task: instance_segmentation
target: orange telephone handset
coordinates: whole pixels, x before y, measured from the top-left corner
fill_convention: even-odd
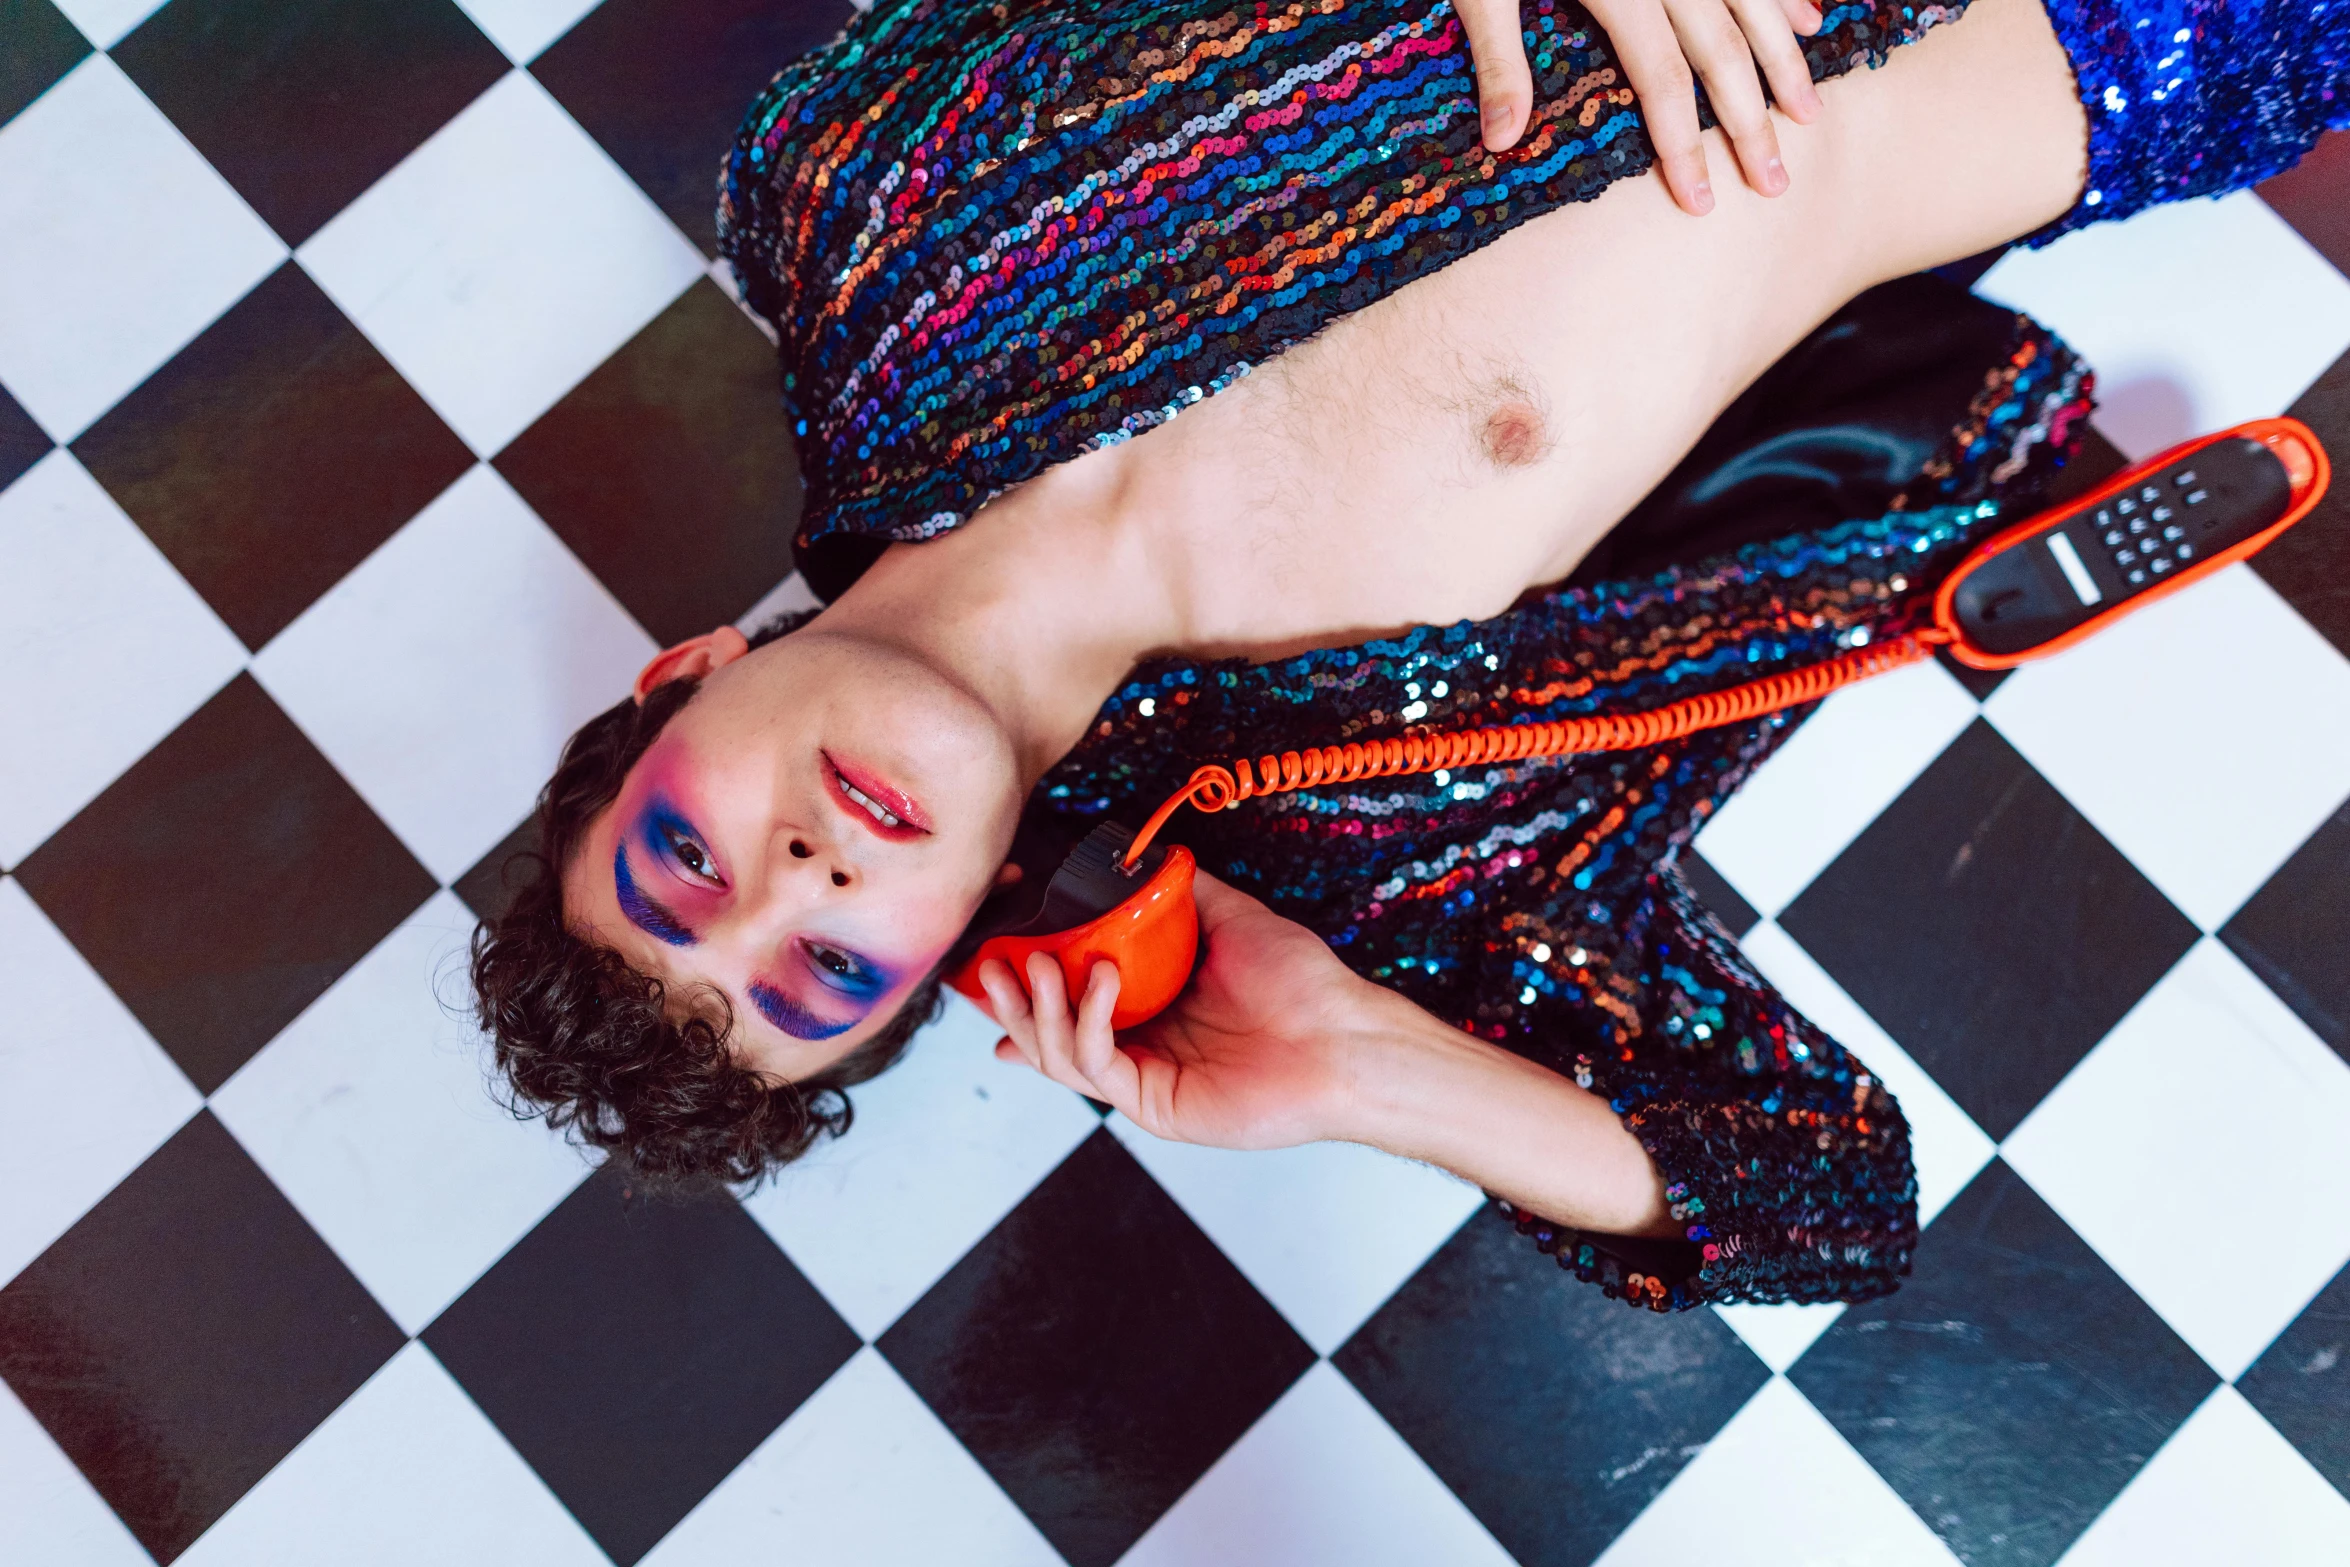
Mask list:
[[[1198,923],[1193,891],[1195,861],[1188,848],[1173,846],[1127,858],[1132,833],[1116,823],[1104,823],[1085,839],[1052,878],[1041,911],[1023,927],[988,937],[950,979],[956,989],[977,1002],[986,999],[976,975],[980,964],[992,958],[1005,961],[1025,990],[1027,957],[1041,951],[1057,959],[1072,1007],[1085,990],[1093,964],[1106,959],[1118,965],[1121,989],[1110,1020],[1114,1029],[1127,1029],[1165,1010],[1189,979],[1197,953]]]
[[[1111,1025],[1127,1029],[1171,1005],[1188,979],[1199,948],[1191,854],[1181,847],[1152,849],[1153,838],[1186,802],[1211,813],[1257,795],[1546,756],[1637,748],[1817,700],[1852,682],[1926,657],[1939,645],[1974,669],[2001,669],[2069,647],[2127,613],[2256,552],[2314,509],[2330,483],[2330,462],[2315,434],[2297,419],[2255,420],[2166,450],[2071,501],[2005,529],[1965,558],[1936,591],[1933,627],[1813,665],[1641,712],[1398,737],[1204,765],[1133,834],[1112,823],[1096,828],[1053,878],[1040,913],[1020,930],[990,936],[952,978],[958,991],[982,1000],[976,967],[991,956],[1007,960],[1018,978],[1031,951],[1055,955],[1071,997],[1082,994],[1092,963],[1106,958],[1118,964],[1123,983]]]

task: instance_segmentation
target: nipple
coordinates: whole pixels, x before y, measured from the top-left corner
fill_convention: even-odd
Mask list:
[[[1542,460],[1551,450],[1551,438],[1540,410],[1528,402],[1512,399],[1499,405],[1486,419],[1481,434],[1482,445],[1489,460],[1502,470],[1529,466]]]

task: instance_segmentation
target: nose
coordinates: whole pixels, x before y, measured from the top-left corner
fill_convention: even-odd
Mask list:
[[[820,839],[797,829],[786,828],[782,833],[784,852],[783,863],[793,874],[803,868],[821,871],[833,888],[849,888],[858,880],[856,867],[834,842]]]

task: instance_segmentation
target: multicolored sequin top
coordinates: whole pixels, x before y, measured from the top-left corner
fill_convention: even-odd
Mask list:
[[[1907,1269],[1917,1227],[1908,1127],[1882,1084],[1760,979],[1675,870],[1679,853],[1720,805],[1810,712],[1801,709],[1647,748],[1275,796],[1172,825],[1205,866],[1323,934],[1349,966],[1467,1030],[1546,1065],[1605,1097],[1656,1160],[1686,1240],[1646,1244],[1572,1233],[1528,1215],[1520,1225],[1570,1270],[1633,1302],[1665,1310],[1704,1302],[1856,1299],[1886,1292]],[[2019,317],[2011,351],[1900,509],[1879,518],[1765,543],[1646,578],[1549,593],[1504,616],[1265,664],[1170,662],[1145,667],[1107,703],[1095,731],[1042,784],[1031,807],[1082,827],[1105,815],[1134,823],[1206,760],[1392,735],[1645,708],[1822,659],[1930,620],[1930,587],[2070,455],[2090,407],[2088,372],[2047,334]]]
[[[1153,428],[1324,325],[1540,214],[1651,168],[1654,154],[1605,36],[1572,0],[1521,0],[1538,108],[1521,145],[1497,157],[1481,149],[1467,44],[1443,0],[884,0],[833,45],[785,69],[751,107],[722,173],[720,244],[752,307],[776,328],[807,498],[797,548],[811,586],[831,598],[890,541],[931,538],[1046,466]],[[1636,1305],[1863,1298],[1894,1287],[1916,1239],[1908,1129],[1883,1085],[1762,982],[1691,897],[1676,860],[1698,827],[1806,715],[1799,711],[1649,749],[1279,797],[1182,828],[1206,865],[1321,932],[1356,970],[1606,1096],[1664,1172],[1683,1239],[1649,1243],[1574,1234],[1527,1214],[1519,1225],[1563,1266]],[[1170,663],[1139,672],[1030,805],[1071,825],[1147,810],[1203,761],[1433,726],[1464,727],[1642,706],[1807,663],[1918,623],[1934,581],[2060,460],[2087,409],[2087,373],[2049,337],[2019,322],[2012,353],[1927,474],[1892,512],[1629,580],[1556,592],[1499,619],[1263,665]],[[2036,239],[2155,202],[2235,188],[2288,163],[2345,109],[2345,0],[2048,0],[2089,116],[2089,180],[2079,207]],[[1805,50],[1816,80],[1872,63],[1964,9],[1909,0],[1836,3]]]
[[[1151,428],[1323,326],[1536,216],[1652,167],[1653,150],[1605,36],[1573,0],[1527,0],[1524,11],[1538,105],[1520,145],[1498,156],[1483,151],[1466,37],[1446,0],[1004,0],[884,0],[833,45],[787,67],[750,108],[722,174],[719,240],[752,308],[776,327],[806,495],[797,545],[802,572],[829,599],[888,541],[930,538],[1042,468]],[[1821,79],[1871,61],[1964,7],[1890,0],[1830,5],[1822,30],[1804,48]]]

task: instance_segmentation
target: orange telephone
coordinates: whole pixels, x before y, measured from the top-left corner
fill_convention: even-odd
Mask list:
[[[1932,628],[1818,664],[1638,713],[1405,736],[1203,766],[1134,833],[1112,822],[1095,828],[1055,874],[1034,919],[984,941],[950,980],[964,995],[983,1000],[977,968],[987,958],[1004,959],[1025,987],[1024,960],[1039,951],[1056,956],[1071,996],[1081,995],[1094,962],[1113,960],[1122,978],[1111,1026],[1129,1029],[1170,1005],[1189,979],[1199,944],[1189,850],[1152,845],[1165,821],[1186,802],[1212,813],[1259,794],[1543,756],[1635,748],[1813,701],[1857,680],[1924,658],[1938,645],[1971,668],[2000,669],[2067,648],[2129,612],[2256,552],[2313,509],[2330,483],[2330,462],[2317,436],[2298,420],[2256,420],[2176,446],[2128,469],[2086,495],[2002,531],[1963,559],[1936,592]]]

